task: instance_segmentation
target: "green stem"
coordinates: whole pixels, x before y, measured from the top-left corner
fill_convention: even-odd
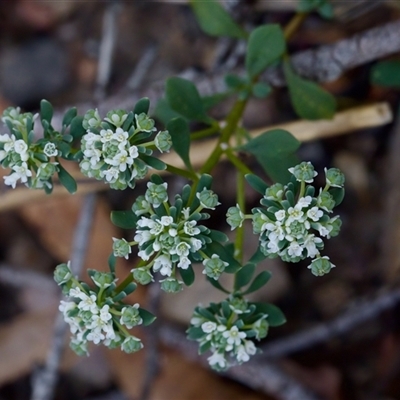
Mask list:
[[[226,122],[226,126],[222,130],[221,135],[216,146],[210,156],[206,162],[200,170],[200,174],[210,173],[211,171],[218,162],[225,149],[224,147],[228,145],[229,140],[236,129],[242,116],[247,103],[247,99],[243,100],[237,100],[231,111],[228,116]]]
[[[246,164],[245,164],[236,156],[232,150],[233,149],[227,149],[225,152],[226,155],[229,160],[234,164],[238,171],[239,171],[244,175],[248,174],[252,174],[253,172],[248,168]]]
[[[197,182],[199,178],[198,178],[197,174],[193,171],[190,171],[186,170],[173,166],[169,164],[166,164],[166,170],[171,173],[177,175],[181,176],[193,181],[193,182]]]
[[[243,262],[243,253],[245,234],[245,227],[243,223],[241,226],[237,228],[236,232],[235,243],[234,242],[235,250],[234,255],[237,260],[241,263]],[[245,210],[245,180],[244,175],[241,171],[237,171],[237,203],[241,210]],[[235,281],[237,276],[235,275]]]
[[[123,291],[129,284],[133,282],[133,275],[131,272],[115,289],[115,295],[117,295]],[[137,263],[136,268],[138,268],[144,266],[146,263],[146,261],[141,260]]]
[[[218,122],[215,121],[212,126],[204,129],[193,132],[190,136],[191,140],[195,140],[208,137],[220,131],[220,127],[218,123]]]
[[[284,29],[284,36],[286,40],[290,39],[300,26],[308,15],[308,13],[304,12],[299,12],[294,15],[294,16],[289,22]]]

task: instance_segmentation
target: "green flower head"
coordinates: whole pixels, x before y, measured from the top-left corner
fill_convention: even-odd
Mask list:
[[[213,254],[211,258],[203,261],[203,264],[205,268],[202,273],[205,274],[209,277],[215,279],[213,280],[218,280],[218,279],[222,273],[229,264],[220,259],[219,255],[215,254]]]
[[[101,123],[101,119],[97,109],[95,110],[92,109],[87,111],[82,122],[82,124],[83,128],[87,130],[93,128],[100,128]]]
[[[335,265],[330,262],[329,257],[325,256],[323,257],[317,258],[312,261],[312,262],[308,267],[311,271],[313,275],[318,276],[322,276],[330,272],[331,269],[335,267]]]
[[[64,264],[59,264],[56,268],[54,272],[54,279],[58,285],[62,285],[65,284],[70,281],[72,277],[72,273],[70,267],[70,262],[67,263],[69,264],[62,263]]]
[[[302,162],[302,163],[294,167],[288,169],[295,177],[297,181],[302,182],[312,183],[314,178],[317,174],[311,162]]]
[[[205,187],[201,192],[197,192],[196,195],[199,200],[202,207],[214,210],[216,206],[220,204],[218,201],[218,196],[211,190],[207,190]]]
[[[129,254],[131,253],[131,247],[128,242],[124,239],[111,238],[113,239],[113,252],[116,257],[123,257],[127,259],[129,258]]]
[[[333,168],[327,169],[325,167],[326,182],[329,186],[341,188],[344,186],[345,180],[344,174],[338,169],[337,168]]]
[[[138,351],[142,349],[143,345],[140,339],[136,337],[132,336],[128,336],[123,342],[121,345],[121,350],[127,353],[133,353]]]
[[[145,194],[145,199],[156,208],[158,207],[164,202],[168,200],[168,196],[167,189],[168,186],[166,182],[165,182],[161,184],[156,184],[148,181],[147,186],[148,188]]]
[[[124,110],[119,109],[115,110],[112,110],[108,112],[106,117],[104,120],[112,124],[116,127],[121,127],[127,118],[128,116],[127,112]]]
[[[230,207],[228,210],[226,215],[227,219],[227,223],[231,226],[231,230],[233,230],[238,227],[241,227],[244,220],[244,215],[239,206],[239,205],[234,206],[236,207]]]
[[[160,152],[169,152],[170,149],[172,145],[172,140],[170,135],[168,131],[160,131],[156,136],[154,140],[155,144],[157,148]]]

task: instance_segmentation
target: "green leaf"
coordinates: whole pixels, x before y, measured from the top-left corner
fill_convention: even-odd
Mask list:
[[[166,164],[162,161],[159,159],[155,157],[142,154],[141,153],[140,157],[146,164],[153,168],[157,170],[165,170],[166,168]]]
[[[70,125],[70,135],[73,136],[74,139],[81,139],[82,137],[86,132],[83,126],[82,125],[83,117],[81,116],[77,116],[73,118]]]
[[[227,235],[220,231],[216,230],[210,229],[209,237],[214,241],[216,241],[222,243],[226,243],[229,239]]]
[[[193,283],[195,279],[195,275],[193,269],[191,265],[189,265],[187,269],[184,269],[180,268],[179,270],[180,276],[181,274],[182,279],[186,286],[191,286]]]
[[[324,119],[332,119],[336,110],[336,101],[333,95],[323,89],[315,83],[302,78],[295,73],[289,63],[285,61],[284,66],[284,71],[288,86],[292,104],[297,114],[302,118],[311,120]]]
[[[247,36],[246,32],[233,20],[229,14],[220,3],[214,0],[189,0],[201,28],[204,32],[212,36],[227,36],[241,39]]]
[[[51,123],[52,118],[53,114],[53,109],[52,105],[48,101],[43,99],[40,103],[40,119],[43,120],[48,121],[46,122]]]
[[[260,247],[258,247],[256,251],[249,260],[250,263],[258,264],[259,263],[267,258],[265,254],[261,251]]]
[[[123,229],[131,229],[136,228],[136,224],[138,219],[138,217],[130,210],[122,211],[112,211],[111,214],[111,220],[114,225]]]
[[[245,88],[249,83],[246,79],[234,74],[227,74],[224,78],[225,84],[230,88],[237,90]]]
[[[184,162],[187,168],[191,170],[193,169],[190,160],[189,156],[190,142],[190,131],[188,123],[182,118],[178,117],[179,118],[175,118],[168,122],[167,129],[171,137],[172,141],[172,145],[174,149]]]
[[[325,1],[326,0],[299,0],[297,7],[297,11],[304,12],[311,12],[311,11],[316,9],[322,5]]]
[[[342,203],[343,200],[345,195],[345,189],[343,188],[339,188],[333,187],[329,189],[329,193],[332,195],[333,199],[335,202],[335,207]]]
[[[251,284],[248,288],[243,294],[248,294],[254,292],[258,290],[268,282],[272,275],[269,271],[263,271],[257,275]]]
[[[281,310],[276,306],[272,304],[268,303],[252,303],[256,305],[256,312],[261,312],[267,314],[268,314],[268,316],[267,320],[270,326],[274,327],[279,326],[285,323],[286,322],[286,318]]]
[[[255,271],[256,267],[256,265],[251,263],[249,263],[245,265],[236,273],[234,289],[237,290],[247,285],[251,280]]]
[[[207,276],[206,278],[209,283],[214,287],[219,290],[227,294],[230,294],[230,292],[224,288],[223,287],[218,281],[214,279]]]
[[[173,110],[185,117],[191,120],[209,123],[210,119],[205,112],[202,100],[195,85],[188,80],[177,77],[172,77],[167,80],[166,85],[166,100]]]
[[[143,321],[143,325],[146,326],[147,326],[154,322],[156,318],[156,316],[150,312],[142,308],[139,308],[138,310],[139,314]]]
[[[207,341],[203,343],[199,346],[199,350],[198,352],[200,355],[203,354],[209,350],[210,350],[212,343],[211,341]]]
[[[116,260],[115,254],[111,253],[108,259],[108,263],[110,271],[114,274],[115,274]]]
[[[334,12],[332,4],[327,2],[323,4],[317,9],[319,14],[324,18],[328,19],[332,19],[334,16]]]
[[[262,82],[257,82],[252,88],[252,93],[254,97],[259,98],[265,98],[272,92],[272,88],[271,86],[267,84]]]
[[[217,105],[229,97],[233,93],[229,92],[223,92],[221,93],[217,93],[213,95],[207,96],[203,96],[202,99],[203,106],[205,110],[208,110]]]
[[[69,126],[74,118],[77,116],[77,111],[76,107],[72,107],[74,108],[70,108],[64,115],[62,122],[62,126]]]
[[[241,147],[241,149],[253,154],[269,176],[275,181],[284,183],[289,181],[291,175],[287,169],[298,164],[299,160],[295,154],[300,145],[299,141],[287,131],[280,129],[275,129],[270,131],[265,132],[251,140]],[[250,179],[257,185],[255,177]],[[261,193],[265,195],[265,190]],[[251,184],[248,177],[247,181]]]
[[[400,60],[392,60],[390,61],[386,61],[380,62],[374,65],[371,71],[370,80],[371,78],[371,83],[377,85],[381,86],[388,87],[400,88]]]
[[[166,126],[171,119],[178,117],[184,118],[177,112],[172,109],[168,102],[164,98],[160,98],[157,103],[155,109],[154,113],[154,117],[159,120]]]
[[[149,110],[150,105],[150,101],[149,98],[145,97],[145,98],[140,99],[136,104],[133,110],[133,113],[138,115],[142,113],[143,113],[147,114]]]
[[[246,174],[245,177],[246,180],[252,188],[258,192],[263,195],[265,195],[266,190],[268,187],[268,186],[261,178],[256,175],[252,174]]]
[[[62,164],[58,164],[58,176],[61,183],[68,191],[68,192],[72,194],[76,192],[77,190],[77,184],[75,180],[61,165]]]
[[[247,72],[251,78],[255,77],[280,58],[284,53],[286,49],[286,44],[283,32],[280,26],[276,24],[268,24],[254,29],[250,35],[247,50],[245,63]]]
[[[205,332],[203,331],[201,327],[191,327],[186,331],[187,333],[187,338],[190,340],[196,340],[200,339],[205,336]]]

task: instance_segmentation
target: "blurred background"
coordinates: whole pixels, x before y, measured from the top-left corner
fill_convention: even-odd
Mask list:
[[[221,375],[210,371],[192,343],[185,342],[184,333],[194,307],[222,297],[199,277],[193,288],[175,296],[162,294],[154,287],[137,290],[128,301],[145,304],[160,316],[156,324],[139,332],[147,349],[131,355],[94,346],[88,358],[78,358],[68,348],[68,334],[55,322],[61,293],[51,277],[56,264],[69,261],[83,205],[94,209],[82,278],[87,268],[106,269],[113,237],[129,237],[133,232],[123,232],[110,223],[109,211],[128,209],[138,194],[144,193],[144,182],[133,191],[115,192],[96,182],[90,182],[78,176],[78,193],[71,197],[63,188],[50,197],[18,186],[14,191],[0,182],[0,400],[102,400],[153,399],[168,400],[274,399],[381,400],[400,399],[400,291],[398,287],[400,267],[400,155],[399,88],[375,84],[372,75],[378,61],[400,59],[400,24],[381,32],[380,28],[400,21],[400,1],[334,1],[335,17],[329,21],[311,13],[289,43],[290,54],[344,42],[334,58],[339,59],[345,54],[360,55],[360,62],[348,62],[336,77],[320,78],[322,86],[338,97],[340,119],[329,124],[301,123],[291,107],[287,89],[276,80],[276,90],[266,99],[251,100],[243,121],[245,128],[265,130],[278,123],[304,140],[299,156],[313,163],[323,178],[323,167],[340,167],[346,175],[346,196],[338,211],[343,221],[342,233],[327,243],[326,252],[337,267],[327,276],[315,278],[303,264],[290,265],[271,259],[260,266],[273,272],[272,282],[255,297],[278,304],[286,315],[288,323],[272,330],[262,345],[264,352],[248,363]],[[228,38],[213,39],[201,31],[186,1],[57,1],[15,0],[0,2],[0,109],[18,105],[25,111],[37,112],[41,98],[46,98],[56,107],[56,120],[67,107],[77,105],[81,113],[96,106],[101,110],[132,107],[141,96],[150,96],[153,111],[162,94],[164,79],[179,74],[200,83],[202,93],[211,93],[223,85],[223,73],[243,71],[244,45]],[[286,24],[294,14],[297,1],[232,0],[223,2],[234,18],[249,29],[264,23]],[[214,186],[223,204],[210,221],[211,226],[230,232],[224,220],[226,209],[235,204],[235,170],[225,161],[214,170]],[[354,49],[348,41],[376,27],[365,47],[362,39]],[[135,259],[118,261],[119,277],[128,274]],[[245,249],[251,253],[258,243],[250,228]],[[247,187],[248,210],[257,205],[258,195]],[[216,118],[223,118],[230,102],[212,110]],[[179,190],[184,181],[166,177],[173,190]],[[256,169],[256,161],[246,160]]]

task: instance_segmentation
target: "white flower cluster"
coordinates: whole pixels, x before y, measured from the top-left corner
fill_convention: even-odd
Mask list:
[[[97,271],[91,271],[91,278],[97,287],[97,291],[92,290],[86,285],[73,277],[68,263],[57,266],[53,277],[59,285],[63,287],[63,291],[68,297],[68,301],[62,300],[58,309],[63,313],[65,321],[69,324],[72,335],[70,346],[79,355],[88,354],[88,343],[103,344],[110,348],[120,347],[122,351],[130,353],[140,350],[143,346],[141,341],[126,330],[142,324],[141,310],[138,304],[131,306],[116,301],[110,296],[106,294],[108,289],[113,287],[115,280],[111,273],[101,273]]]
[[[320,251],[325,246],[321,237],[329,238],[338,235],[342,220],[337,216],[332,218],[328,217],[335,205],[334,197],[328,191],[330,187],[342,187],[344,180],[341,173],[334,169],[326,171],[327,179],[326,187],[321,191],[317,197],[313,197],[315,190],[312,186],[305,186],[305,182],[311,183],[316,173],[310,163],[303,163],[299,166],[290,169],[296,179],[297,190],[293,181],[286,186],[276,184],[268,188],[261,202],[266,208],[254,208],[252,217],[254,234],[260,234],[260,247],[263,253],[269,257],[279,256],[282,260],[290,262],[297,262],[309,257],[312,261],[309,267],[314,275],[322,275],[330,271],[334,266],[327,257],[321,257]],[[295,194],[300,192],[295,202]]]
[[[161,151],[168,151],[172,143],[168,141],[169,135],[167,131],[159,132],[154,141],[149,141],[149,136],[155,131],[154,122],[144,113],[139,114],[128,113],[122,110],[116,110],[110,111],[102,122],[97,111],[91,110],[85,115],[83,126],[87,129],[87,133],[82,137],[81,146],[83,157],[80,166],[82,173],[89,177],[93,177],[99,180],[103,180],[114,189],[124,189],[135,186],[135,180],[144,178],[153,159],[151,146],[155,146]],[[168,142],[169,146],[164,144]]]
[[[256,353],[257,349],[253,340],[255,339],[259,340],[267,336],[269,326],[268,321],[268,315],[257,309],[256,305],[249,303],[244,298],[231,297],[224,302],[217,304],[212,303],[208,308],[197,307],[191,320],[191,326],[187,331],[189,339],[199,341],[199,354],[209,350],[213,353],[208,359],[210,366],[218,371],[222,371],[234,365],[249,361],[250,357]]]
[[[50,161],[51,157],[57,156],[58,152],[55,144],[49,141],[43,140],[39,143],[31,143],[29,139],[27,124],[32,125],[35,118],[32,114],[28,113],[21,114],[19,108],[9,108],[3,113],[2,121],[5,122],[13,133],[9,134],[0,134],[0,162],[3,168],[10,168],[12,172],[8,175],[3,177],[5,185],[15,188],[19,181],[29,187],[34,188],[52,188],[51,178],[57,170],[58,163]]]
[[[197,224],[200,220],[208,218],[208,214],[200,212],[205,208],[212,209],[219,204],[217,197],[212,191],[205,188],[197,194],[196,202],[192,208],[184,206],[181,195],[175,195],[175,205],[171,205],[168,200],[167,183],[161,181],[157,183],[148,181],[148,188],[144,196],[139,196],[131,208],[138,219],[136,224],[137,228],[132,243],[122,239],[114,239],[114,256],[128,257],[130,253],[130,246],[137,245],[139,249],[138,256],[144,261],[148,262],[146,266],[133,270],[135,280],[142,284],[148,284],[152,279],[150,269],[169,279],[163,281],[162,288],[167,291],[177,291],[183,287],[179,284],[173,283],[178,269],[182,276],[182,271],[190,269],[193,262],[202,262],[205,267],[203,273],[217,280],[228,264],[221,260],[217,254],[207,255],[206,246],[213,241],[209,236],[211,232],[207,227]]]

